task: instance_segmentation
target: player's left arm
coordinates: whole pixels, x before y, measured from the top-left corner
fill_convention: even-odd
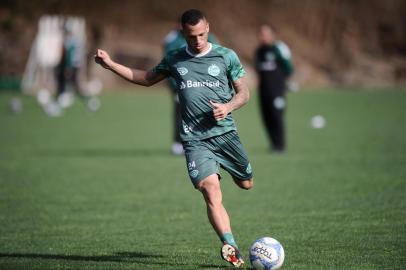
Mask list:
[[[243,78],[243,77],[240,78],[234,81],[232,81],[233,86],[236,93],[231,100],[227,103],[222,104],[211,101],[210,102],[213,107],[213,112],[214,118],[218,121],[223,119],[231,112],[240,108],[248,102],[250,98],[250,94],[249,89],[246,84]]]
[[[294,71],[294,65],[293,67],[291,52],[289,48],[285,43],[281,41],[276,41],[278,42],[275,42],[276,53],[282,65],[282,69],[286,77],[287,77],[291,76]]]

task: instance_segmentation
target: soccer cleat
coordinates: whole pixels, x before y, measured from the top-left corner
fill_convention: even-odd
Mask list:
[[[243,266],[244,262],[241,255],[237,248],[233,247],[233,246],[225,243],[221,249],[221,255],[223,259],[233,265],[233,266],[238,268]]]

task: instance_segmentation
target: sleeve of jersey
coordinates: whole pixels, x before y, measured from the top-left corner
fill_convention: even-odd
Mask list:
[[[230,80],[235,81],[244,76],[246,73],[242,65],[241,64],[239,59],[236,53],[232,50],[230,50],[225,56],[226,63],[228,68],[228,76],[232,79]]]
[[[280,41],[279,41],[277,42],[276,43],[276,47],[278,51],[278,54],[281,60],[285,74],[288,76],[292,74],[294,70],[291,57],[291,53],[289,49],[286,44]]]
[[[152,71],[153,72],[159,74],[169,75],[169,68],[167,56],[165,56],[158,65],[153,68]]]

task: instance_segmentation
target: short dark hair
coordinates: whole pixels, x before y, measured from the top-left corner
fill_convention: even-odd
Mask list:
[[[195,25],[199,23],[199,21],[204,20],[206,19],[204,15],[200,10],[195,9],[191,9],[184,12],[181,17],[181,24],[183,28],[186,24],[194,26]]]

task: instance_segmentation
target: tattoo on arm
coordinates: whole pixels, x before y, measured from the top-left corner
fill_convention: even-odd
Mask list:
[[[234,88],[236,93],[229,103],[230,106],[232,111],[238,109],[244,105],[248,102],[250,98],[250,94],[249,90],[247,86],[242,78],[232,82]]]

